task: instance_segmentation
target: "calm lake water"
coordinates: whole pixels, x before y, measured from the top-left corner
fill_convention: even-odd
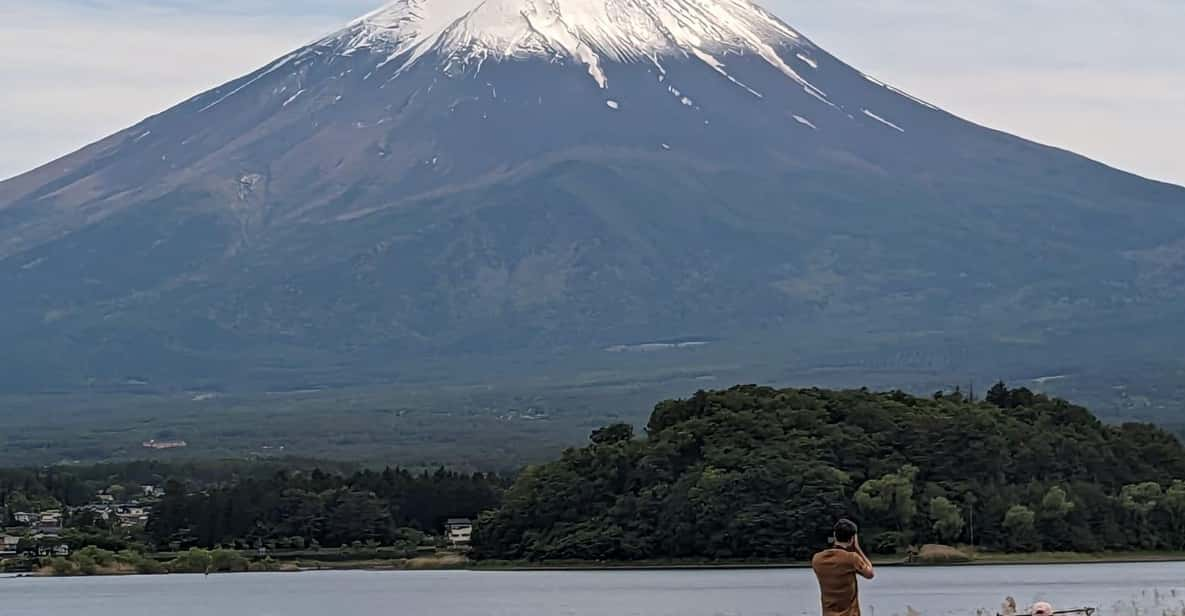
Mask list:
[[[808,570],[760,570],[752,571],[539,572],[336,572],[108,578],[0,579],[0,613],[9,616],[55,616],[75,613],[90,616],[399,616],[786,616],[817,613],[817,589]],[[974,614],[980,608],[994,615],[1008,595],[1024,607],[1037,599],[1052,601],[1056,607],[1098,606],[1104,615],[1185,615],[1185,563],[1154,564],[965,567],[949,568],[882,568],[874,582],[863,584],[865,616],[906,615],[911,609],[927,616]]]

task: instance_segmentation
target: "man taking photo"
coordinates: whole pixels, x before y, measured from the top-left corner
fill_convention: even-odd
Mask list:
[[[858,537],[858,529],[855,523],[846,519],[840,519],[833,528],[833,546],[816,554],[812,560],[812,567],[819,582],[822,604],[822,616],[860,616],[857,575],[870,580],[874,577],[873,566],[860,547]]]

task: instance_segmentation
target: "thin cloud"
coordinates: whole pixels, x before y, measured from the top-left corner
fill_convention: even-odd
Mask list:
[[[200,11],[191,9],[197,2],[149,3],[99,2],[52,2],[5,6],[0,11],[0,65],[5,67],[5,96],[0,97],[0,116],[9,120],[0,125],[0,144],[21,144],[17,147],[0,146],[0,178],[23,172],[121,129],[203,91],[228,81],[332,30],[337,24],[335,16],[298,14],[244,16],[212,6]]]
[[[829,51],[863,70],[968,119],[1044,143],[1060,146],[1149,177],[1185,184],[1185,160],[1173,151],[1173,144],[1185,141],[1185,121],[1179,120],[1185,105],[1185,45],[1181,45],[1177,27],[1185,21],[1185,4],[1177,0],[1143,0],[1129,3],[1100,0],[851,0],[842,2],[772,0],[771,7]]]

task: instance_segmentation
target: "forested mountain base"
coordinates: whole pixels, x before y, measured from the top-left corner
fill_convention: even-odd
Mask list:
[[[448,471],[369,470],[352,465],[300,460],[163,463],[158,462],[0,470],[0,516],[19,537],[21,554],[64,545],[144,552],[213,548],[301,550],[381,548],[389,554],[414,553],[418,546],[435,544],[447,518],[481,516],[474,531],[474,557],[531,561],[802,559],[825,543],[835,517],[848,516],[860,521],[866,548],[886,555],[927,543],[972,545],[978,549],[1015,552],[1042,550],[1089,552],[1185,549],[1185,449],[1173,435],[1146,424],[1106,425],[1081,406],[1000,384],[978,403],[956,393],[922,398],[899,392],[842,391],[744,386],[658,403],[640,439],[629,424],[614,424],[594,432],[588,447],[568,450],[556,462],[525,468],[511,486],[501,476]],[[38,529],[50,511],[62,528],[47,534]],[[146,521],[127,512],[147,510]]]
[[[805,558],[825,543],[835,518],[846,515],[861,522],[866,548],[886,554],[924,543],[972,544],[983,550],[1029,551],[1040,549],[1084,551],[1185,548],[1185,449],[1171,434],[1145,424],[1105,425],[1082,407],[1000,384],[989,391],[985,402],[971,402],[958,393],[921,398],[898,392],[836,391],[745,386],[658,404],[640,439],[628,425],[613,425],[593,433],[590,446],[566,451],[558,462],[527,469],[504,495],[502,507],[482,517],[474,534],[475,554],[484,558],[524,560],[588,560]]]
[[[118,391],[20,396],[0,394],[0,467],[69,463],[73,465],[146,459],[176,463],[191,460],[300,458],[350,461],[377,467],[392,465],[420,469],[447,466],[456,470],[512,472],[526,465],[549,461],[563,448],[580,445],[592,429],[615,422],[644,424],[656,401],[689,394],[708,383],[768,382],[781,386],[811,386],[835,389],[864,386],[877,390],[899,389],[920,395],[962,383],[966,389],[1002,378],[1086,405],[1106,422],[1151,421],[1185,437],[1185,386],[1180,386],[1182,368],[1163,373],[1125,357],[1099,356],[1092,348],[1073,351],[1107,364],[1107,372],[1082,371],[1071,365],[1045,369],[1018,353],[993,357],[978,343],[950,351],[949,356],[931,358],[918,347],[881,341],[898,352],[883,362],[880,347],[845,346],[822,363],[834,368],[821,371],[779,360],[773,342],[762,346],[747,341],[742,348],[750,364],[732,363],[727,356],[740,348],[720,343],[671,353],[606,353],[596,364],[551,362],[546,372],[502,358],[497,367],[519,376],[485,375],[479,384],[456,381],[473,367],[450,365],[457,373],[442,372],[429,383],[412,386],[347,387],[262,393],[158,390],[134,386]],[[158,450],[142,446],[150,440],[186,441],[185,448]],[[970,357],[982,363],[972,369],[957,368]],[[1065,370],[1065,378],[1031,377],[1058,374]]]

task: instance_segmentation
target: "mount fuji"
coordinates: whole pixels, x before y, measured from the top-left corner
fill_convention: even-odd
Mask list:
[[[1062,151],[967,122],[850,67],[768,12],[744,0],[400,0],[282,58],[47,165],[0,184],[0,338],[8,351],[0,386],[5,391],[74,389],[132,382],[172,388],[288,386],[446,379],[472,382],[520,373],[628,379],[668,372],[752,375],[774,379],[816,368],[905,379],[1103,373],[1118,365],[1175,369],[1185,329],[1185,189],[1144,179]]]

